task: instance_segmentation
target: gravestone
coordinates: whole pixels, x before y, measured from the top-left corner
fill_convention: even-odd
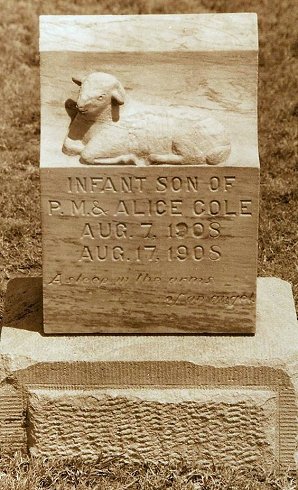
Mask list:
[[[257,24],[255,14],[202,15],[106,16],[42,16],[40,24],[41,76],[41,187],[42,196],[44,332],[51,333],[255,333],[256,275],[259,174],[256,100],[257,78]]]
[[[298,329],[290,285],[275,278],[256,278],[256,258],[259,175],[256,116],[256,64],[257,40],[255,16],[250,14],[229,15],[78,17],[52,16],[41,17],[41,96],[42,104],[41,171],[43,227],[43,278],[15,278],[8,283],[5,317],[0,346],[0,443],[4,450],[24,450],[41,457],[79,457],[98,460],[98,454],[132,460],[166,461],[181,458],[205,465],[216,463],[228,466],[294,469],[297,458]],[[199,332],[253,333],[256,325],[256,335],[195,335]],[[108,335],[67,335],[100,332]],[[160,335],[181,332],[191,335]]]

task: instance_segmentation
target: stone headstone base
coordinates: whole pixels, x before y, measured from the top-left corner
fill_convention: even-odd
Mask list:
[[[158,461],[182,456],[206,463],[213,461],[231,465],[277,465],[294,468],[297,430],[298,354],[298,331],[291,289],[289,283],[273,278],[258,278],[257,299],[257,327],[255,336],[148,335],[125,335],[46,336],[41,331],[41,278],[13,279],[8,286],[5,325],[1,334],[0,443],[3,450],[29,449],[31,453],[49,457],[82,456],[91,459],[102,455],[122,455],[127,459],[148,459]]]

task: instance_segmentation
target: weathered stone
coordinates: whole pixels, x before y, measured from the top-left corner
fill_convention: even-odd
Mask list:
[[[43,244],[44,331],[48,333],[249,333],[255,332],[259,171],[257,132],[257,23],[255,14],[214,15],[124,16],[41,16],[41,172]],[[158,43],[151,34],[159,29]],[[79,42],[74,38],[74,24]]]
[[[278,458],[278,429],[276,422],[278,415],[278,393],[274,390],[259,389],[199,388],[148,388],[105,388],[89,390],[76,390],[30,389],[28,412],[31,428],[31,451],[42,456],[77,456],[82,455],[87,458],[95,458],[99,454],[107,456],[124,454],[125,459],[137,459],[144,458],[160,461],[184,456],[187,460],[199,458],[203,464],[213,460],[235,465],[239,464],[248,465],[262,461],[268,465]]]
[[[229,464],[246,465],[278,463],[282,466],[294,466],[297,430],[298,358],[298,329],[290,285],[281,280],[269,278],[258,278],[257,311],[257,331],[255,336],[91,336],[47,336],[38,331],[41,286],[39,278],[31,278],[31,285],[36,297],[27,296],[31,304],[36,304],[37,317],[31,309],[30,314],[35,330],[22,329],[20,313],[12,304],[25,296],[23,279],[15,279],[9,289],[15,296],[8,301],[10,310],[6,313],[12,326],[14,313],[18,320],[18,328],[3,327],[1,341],[1,368],[3,389],[9,386],[23,407],[23,421],[16,418],[19,429],[11,447],[20,447],[24,442],[23,424],[26,417],[28,445],[32,453],[50,456],[76,455],[81,454],[88,458],[96,457],[100,451],[106,454],[123,454],[126,459],[135,459],[139,453],[155,461],[183,454],[188,458],[195,457],[205,463],[210,458]],[[7,442],[10,432],[8,420],[4,418],[2,424],[8,430],[0,432],[1,444]],[[29,279],[25,287],[30,290]]]

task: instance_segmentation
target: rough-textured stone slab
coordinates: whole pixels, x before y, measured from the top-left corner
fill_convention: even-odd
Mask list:
[[[160,461],[182,456],[189,460],[199,457],[202,463],[207,463],[213,460],[235,465],[240,464],[250,465],[259,461],[270,465],[274,459],[278,459],[279,446],[277,421],[278,417],[278,395],[276,391],[252,388],[247,389],[223,388],[153,388],[148,388],[76,390],[65,391],[49,389],[30,389],[28,416],[32,427],[31,436],[32,444],[31,451],[42,456],[52,455],[56,457],[82,455],[87,458],[94,458],[97,453],[107,456],[124,454],[127,459],[145,458]],[[223,448],[226,454],[222,456]]]
[[[19,389],[16,389],[7,379],[0,388],[0,431],[1,453],[8,453],[12,451],[27,451],[27,435],[25,425],[25,415],[24,408],[26,401]]]
[[[267,463],[276,461],[283,466],[293,466],[297,432],[298,354],[298,329],[290,285],[281,280],[269,278],[258,279],[257,310],[257,331],[255,336],[161,336],[47,336],[40,332],[40,306],[41,293],[36,285],[37,278],[31,278],[31,286],[36,295],[30,299],[36,306],[36,317],[31,308],[32,331],[22,329],[21,313],[11,305],[18,302],[18,297],[25,298],[23,279],[12,281],[8,317],[12,326],[16,316],[19,328],[3,327],[1,341],[1,370],[2,386],[13,386],[16,394],[23,404],[24,415],[29,423],[27,430],[29,448],[36,453],[51,455],[63,454],[66,447],[69,454],[77,454],[78,448],[87,457],[92,457],[101,449],[107,454],[115,454],[121,446],[128,458],[135,457],[138,451],[155,459],[154,443],[160,450],[159,458],[183,451],[189,457],[201,448],[201,460],[205,461],[209,451],[218,461],[240,464],[259,464],[261,458]],[[107,421],[116,417],[120,428],[118,432],[113,424],[106,423],[97,415],[104,412]],[[181,425],[172,424],[171,418],[176,412],[181,414]],[[75,437],[71,438],[70,427],[76,426]],[[1,436],[4,443],[8,439],[4,431]],[[18,446],[24,442],[19,432]],[[87,431],[91,419],[93,430]],[[27,292],[31,288],[27,279]]]
[[[41,18],[41,170],[43,245],[44,328],[46,333],[253,333],[255,328],[259,169],[257,137],[257,26],[255,14],[214,15],[126,16],[83,16],[79,17],[45,16]]]

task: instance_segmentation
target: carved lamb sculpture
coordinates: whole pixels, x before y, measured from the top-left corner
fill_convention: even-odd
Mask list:
[[[221,124],[217,121],[210,117],[202,116],[196,109],[195,118],[188,109],[179,112],[178,108],[168,108],[152,106],[145,106],[141,108],[132,103],[131,107],[120,116],[119,106],[124,104],[125,91],[120,82],[112,75],[101,72],[94,72],[81,79],[73,78],[73,81],[81,87],[76,107],[78,111],[70,126],[68,134],[64,141],[63,152],[69,155],[80,155],[82,163],[95,164],[179,164],[192,165],[205,164],[214,165],[225,161],[230,153],[230,143]]]

